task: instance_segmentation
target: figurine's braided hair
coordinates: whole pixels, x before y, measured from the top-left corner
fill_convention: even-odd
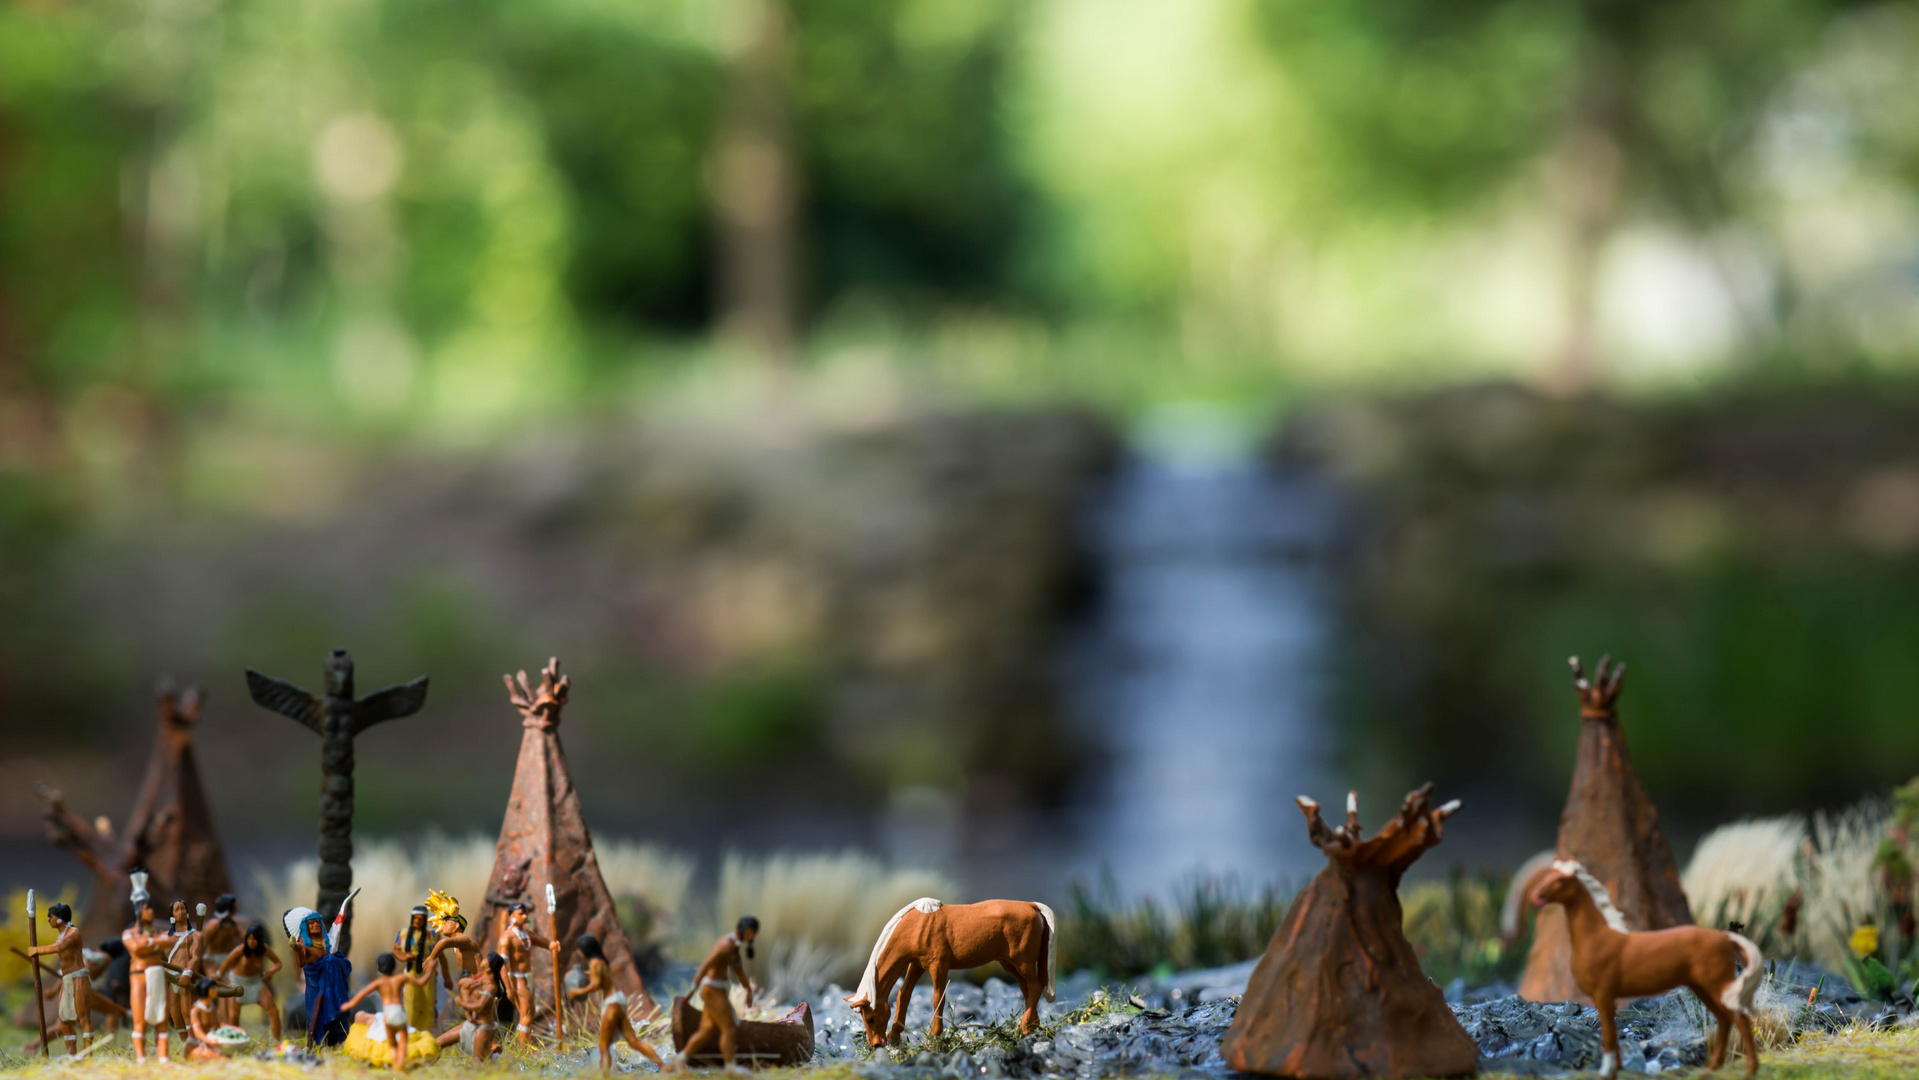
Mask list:
[[[502,972],[507,960],[500,952],[487,953],[486,961],[493,988],[496,1011],[496,1022],[501,1025],[517,1024],[517,1008],[512,997],[507,993],[502,980]]]

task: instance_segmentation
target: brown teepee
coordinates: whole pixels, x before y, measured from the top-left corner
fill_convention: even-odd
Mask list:
[[[158,728],[145,779],[133,809],[116,836],[104,815],[90,826],[64,805],[60,791],[40,785],[48,839],[72,852],[95,877],[81,927],[89,941],[115,936],[130,922],[128,872],[140,867],[150,872],[150,891],[163,906],[178,898],[190,904],[211,903],[222,893],[230,891],[229,873],[192,750],[192,727],[200,715],[203,700],[197,686],[177,695],[170,679],[163,679],[158,690]]]
[[[1361,841],[1355,798],[1349,794],[1346,824],[1334,830],[1323,823],[1317,802],[1301,797],[1311,840],[1330,862],[1296,899],[1255,970],[1219,1052],[1230,1067],[1244,1071],[1302,1078],[1461,1076],[1475,1072],[1477,1048],[1450,1011],[1439,988],[1426,977],[1404,933],[1397,886],[1406,869],[1442,838],[1443,821],[1459,808],[1457,801],[1433,809],[1430,783],[1407,796],[1397,817],[1370,839]]]
[[[1573,779],[1562,816],[1556,848],[1558,858],[1577,860],[1606,886],[1629,926],[1636,930],[1661,929],[1693,922],[1669,845],[1659,829],[1656,810],[1636,776],[1617,717],[1616,706],[1625,667],[1623,662],[1608,671],[1609,657],[1602,658],[1593,678],[1589,680],[1576,656],[1571,661],[1582,726]],[[1554,905],[1541,910],[1519,993],[1534,1002],[1587,1001],[1569,970],[1571,950],[1562,908]]]
[[[524,671],[505,679],[510,698],[523,717],[523,735],[513,786],[486,895],[485,943],[490,950],[500,933],[508,906],[524,902],[531,910],[530,926],[537,932],[560,941],[563,965],[582,934],[592,933],[601,943],[617,987],[628,994],[634,1014],[646,1016],[657,1010],[641,981],[603,879],[556,728],[568,696],[569,680],[560,675],[557,657],[543,669],[538,689],[530,686]],[[534,949],[531,983],[538,1001],[550,1009],[553,989],[551,959],[544,949]],[[549,917],[546,899],[548,885],[553,887],[557,910]]]

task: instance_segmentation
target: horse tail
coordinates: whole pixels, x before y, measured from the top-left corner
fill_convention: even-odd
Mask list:
[[[1556,851],[1549,849],[1527,859],[1513,874],[1500,914],[1500,932],[1503,939],[1509,943],[1517,940],[1520,934],[1525,900],[1536,878],[1550,868],[1557,855]]]
[[[1044,959],[1044,995],[1049,1002],[1056,1000],[1056,966],[1057,944],[1056,919],[1053,911],[1046,904],[1034,902],[1042,918],[1041,937]]]
[[[1763,955],[1755,943],[1740,933],[1726,932],[1734,947],[1743,953],[1745,968],[1722,992],[1721,999],[1723,1005],[1737,1015],[1751,1015],[1764,964]]]

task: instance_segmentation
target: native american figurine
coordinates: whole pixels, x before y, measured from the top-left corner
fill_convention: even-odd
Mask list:
[[[1616,713],[1625,664],[1609,667],[1610,657],[1603,657],[1590,680],[1576,656],[1570,662],[1581,714],[1581,734],[1573,777],[1561,821],[1554,860],[1576,860],[1604,885],[1628,926],[1647,931],[1693,923],[1670,848],[1659,827],[1656,809],[1637,778]],[[1540,910],[1519,994],[1528,1000],[1546,1002],[1574,1000],[1589,1004],[1571,970],[1571,949],[1562,908],[1550,907]],[[1514,894],[1507,899],[1508,936],[1516,936],[1522,899],[1530,894],[1553,860],[1529,862],[1526,881],[1515,876]]]
[[[54,903],[46,909],[46,920],[56,939],[45,945],[34,945],[25,951],[30,959],[45,955],[58,955],[61,983],[57,1013],[60,1031],[69,1057],[78,1057],[77,1034],[83,1034],[89,1042],[93,1032],[91,1016],[94,994],[89,969],[84,958],[85,949],[78,929],[73,925],[71,907],[64,903]]]
[[[566,992],[570,1000],[586,999],[596,992],[602,994],[598,1040],[599,1063],[603,1074],[610,1074],[613,1062],[613,1043],[619,1039],[662,1069],[666,1065],[654,1050],[640,1038],[628,1015],[626,995],[614,986],[604,953],[598,941],[590,935],[582,935],[578,944],[579,953],[587,963],[587,977],[581,985]]]
[[[1439,988],[1426,977],[1404,932],[1397,887],[1407,868],[1442,839],[1444,821],[1460,807],[1457,801],[1433,808],[1430,783],[1406,796],[1398,815],[1370,839],[1362,840],[1355,795],[1349,794],[1345,824],[1333,829],[1322,820],[1319,804],[1303,796],[1297,800],[1308,821],[1309,840],[1328,857],[1328,864],[1295,900],[1254,971],[1220,1051],[1230,1068],[1297,1078],[1462,1076],[1475,1072],[1478,1050],[1450,1011]]]
[[[1037,1004],[1042,994],[1050,1001],[1055,997],[1056,921],[1052,910],[1042,903],[997,900],[971,904],[946,904],[929,896],[900,909],[882,929],[856,992],[844,1000],[862,1019],[872,1047],[900,1041],[912,992],[922,973],[931,976],[934,993],[934,1012],[928,1035],[936,1039],[942,1031],[944,995],[950,973],[998,963],[1015,978],[1026,1002],[1021,1031],[1030,1034],[1038,1024]],[[894,981],[902,980],[897,1011],[890,1028],[885,1025]]]
[[[1571,970],[1579,987],[1598,1007],[1603,1045],[1600,1077],[1613,1078],[1620,1064],[1615,1008],[1620,998],[1653,996],[1685,985],[1718,1022],[1711,1040],[1706,1071],[1716,1071],[1724,1062],[1735,1023],[1742,1039],[1748,1078],[1757,1073],[1758,1059],[1752,1023],[1754,1001],[1765,963],[1757,945],[1738,933],[1687,925],[1654,931],[1631,931],[1605,886],[1575,860],[1559,860],[1534,888],[1533,905],[1560,909],[1570,942]]]
[[[513,917],[512,908],[546,901],[548,913],[542,937],[557,942],[563,955],[577,948],[580,935],[591,934],[601,943],[616,988],[627,995],[634,1018],[644,1019],[658,1012],[641,979],[597,862],[591,837],[557,731],[570,691],[570,679],[560,674],[557,657],[541,671],[538,686],[530,684],[524,671],[504,678],[510,700],[522,717],[523,732],[514,781],[496,850],[496,859],[487,889],[481,940],[499,941],[515,921],[530,934],[528,913]],[[539,1004],[555,1006],[554,959],[546,948],[532,949],[525,978],[511,978],[512,991],[525,985]],[[529,1027],[535,1018],[524,1008],[517,1024]],[[509,952],[509,970],[518,971]]]
[[[461,914],[458,899],[438,890],[430,890],[425,907],[429,914],[429,923],[436,938],[428,957],[428,962],[438,962],[443,984],[449,991],[454,1009],[462,1009],[458,997],[462,993],[457,980],[470,979],[479,976],[484,949],[468,932],[468,920]],[[451,965],[439,960],[441,953],[451,949],[459,961],[460,974],[456,976]]]
[[[342,1003],[349,998],[349,982],[352,966],[345,953],[344,943],[352,898],[357,893],[356,889],[344,898],[329,930],[320,914],[312,908],[296,907],[284,913],[282,921],[295,962],[302,967],[304,979],[304,1003],[308,1026],[308,1046],[337,1046],[346,1040],[349,1028],[348,1019],[342,1015]]]
[[[59,790],[39,785],[48,839],[76,856],[95,878],[80,929],[96,939],[114,937],[127,923],[123,889],[129,873],[137,867],[149,875],[150,890],[195,903],[211,902],[231,888],[228,870],[193,752],[192,733],[205,701],[197,686],[178,693],[171,678],[162,678],[157,690],[157,732],[145,779],[132,810],[117,833],[103,814],[90,825],[68,809]]]
[[[149,875],[137,870],[130,874],[133,923],[119,936],[130,957],[132,1021],[136,1062],[144,1064],[146,1060],[146,1034],[149,1028],[155,1029],[158,1056],[162,1063],[169,1062],[168,1001],[170,984],[166,967],[167,952],[175,943],[174,937],[159,932],[154,926],[158,911],[148,889]]]
[[[754,997],[754,988],[745,970],[743,956],[750,957],[759,926],[756,917],[746,916],[739,920],[734,931],[721,937],[695,972],[692,980],[702,1004],[701,1018],[696,1029],[683,1044],[677,1066],[684,1067],[693,1059],[717,1049],[725,1067],[730,1070],[736,1067],[738,1023],[727,991],[729,980],[736,976],[745,992],[745,1005],[751,1009]]]

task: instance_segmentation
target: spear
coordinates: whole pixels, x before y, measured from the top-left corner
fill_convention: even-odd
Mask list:
[[[564,1002],[558,950],[554,950],[552,958],[552,971],[555,995],[556,1047],[563,1046],[564,1032]],[[551,941],[558,942],[559,938],[557,923],[557,901],[554,886],[549,882],[545,887],[547,911],[549,915]]]
[[[37,962],[32,965],[33,969],[35,1000],[35,1016],[38,1021],[43,1057],[50,1057],[50,1049],[44,1009],[44,999],[41,968]],[[37,928],[35,903],[33,890],[29,889],[27,893],[26,908],[30,948],[37,948]]]

